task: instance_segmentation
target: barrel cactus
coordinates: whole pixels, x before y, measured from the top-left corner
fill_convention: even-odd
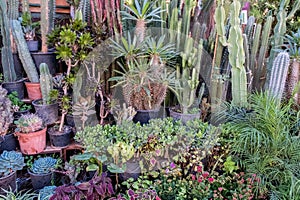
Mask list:
[[[4,136],[7,132],[10,125],[13,121],[13,114],[11,111],[11,102],[7,96],[7,90],[5,89],[0,85],[0,117],[1,115],[0,122],[0,136]]]
[[[51,157],[42,157],[44,158],[40,158],[36,160],[35,160],[31,168],[31,172],[37,174],[46,174],[50,172],[51,172],[52,169],[54,169],[57,162],[57,159],[55,159]]]
[[[7,151],[5,150],[0,156],[0,178],[8,175],[12,172],[19,170],[22,170],[25,165],[24,158],[22,155],[22,153],[14,151]]]

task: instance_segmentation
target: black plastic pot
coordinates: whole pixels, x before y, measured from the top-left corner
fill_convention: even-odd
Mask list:
[[[18,120],[21,116],[25,114],[29,114],[30,112],[30,110],[26,110],[22,111],[18,111],[14,112],[13,117],[14,115],[14,121]]]
[[[69,126],[74,127],[75,126],[74,117],[73,115],[69,114],[68,113],[65,117],[65,123]]]
[[[27,41],[26,41],[28,48],[29,51],[32,52],[37,52],[38,51],[39,43],[37,40],[29,40]]]
[[[20,81],[12,82],[4,82],[2,85],[2,87],[6,89],[8,91],[8,95],[9,94],[15,91],[18,93],[18,98],[20,99],[24,99],[24,80],[18,80]]]
[[[57,147],[65,147],[69,145],[71,141],[72,133],[72,127],[68,126],[64,126],[62,132],[59,132],[57,127],[52,127],[48,129],[48,132],[50,140],[51,145]]]
[[[58,104],[57,102],[50,104],[43,105],[42,103],[42,99],[38,99],[33,101],[32,104],[34,107],[37,115],[41,117],[46,125],[54,124],[58,119]]]
[[[46,186],[52,185],[51,184],[52,174],[54,173],[50,172],[46,174],[38,174],[32,173],[28,168],[28,172],[30,175],[31,180],[32,184],[34,190],[38,190],[44,188]]]
[[[137,110],[137,112],[133,119],[134,124],[135,123],[140,122],[141,125],[146,124],[148,124],[150,119],[154,119],[159,117],[159,109],[155,109],[157,110]]]
[[[15,138],[14,134],[10,133],[11,134],[7,134],[3,137],[0,136],[0,153],[1,153],[5,150],[9,151],[16,150],[18,146],[18,141],[16,137]]]
[[[191,114],[185,114],[173,111],[173,109],[171,108],[169,109],[170,113],[170,117],[171,117],[176,120],[181,120],[183,124],[186,124],[188,121],[193,120],[198,118],[199,119],[201,115],[201,114],[200,110],[199,113]]]
[[[16,180],[16,172],[14,172],[12,173],[7,176],[0,178],[0,185],[1,191],[0,189],[0,194],[5,195],[5,192],[1,189],[4,189],[8,191],[16,191],[16,185],[17,187]]]
[[[36,67],[37,67],[38,72],[39,74],[39,65],[42,63],[46,63],[48,66],[50,72],[53,76],[56,72],[56,67],[57,63],[56,61],[56,57],[54,53],[55,52],[49,52],[45,53],[39,52],[33,52],[35,53],[31,53],[32,57]]]

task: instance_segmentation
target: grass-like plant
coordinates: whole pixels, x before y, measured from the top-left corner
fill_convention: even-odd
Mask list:
[[[5,193],[6,194],[1,194],[0,196],[0,200],[33,200],[37,198],[38,196],[37,194],[33,192],[28,190],[28,191],[24,192],[26,191],[20,191],[16,193],[15,193],[12,191],[10,191],[2,189]],[[39,199],[42,200],[44,199]]]
[[[300,190],[299,184],[295,184],[300,180],[300,154],[299,150],[300,146],[300,138],[297,134],[299,130],[298,123],[299,119],[297,114],[293,107],[292,101],[286,103],[282,103],[277,99],[266,93],[255,94],[250,97],[250,112],[232,114],[229,120],[229,130],[236,135],[235,139],[232,146],[232,153],[237,156],[242,167],[248,172],[257,175],[261,181],[257,188],[270,191],[280,197],[280,199],[297,199],[296,193]],[[234,110],[238,111],[239,109]]]

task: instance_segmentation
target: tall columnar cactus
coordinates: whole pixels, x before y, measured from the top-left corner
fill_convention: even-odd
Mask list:
[[[0,85],[0,117],[1,115],[0,122],[0,136],[4,136],[7,132],[11,123],[13,122],[13,114],[11,111],[11,102],[9,98],[7,96],[7,90],[5,89]]]
[[[24,69],[28,77],[31,82],[39,82],[39,78],[38,73],[27,46],[22,29],[20,22],[17,20],[12,20],[12,28],[13,36],[17,46],[19,57],[22,63]]]
[[[279,99],[281,99],[284,91],[286,79],[287,79],[289,65],[290,63],[290,58],[288,53],[286,52],[280,52],[275,59],[273,63],[272,69],[271,71],[270,78],[269,82],[268,89],[271,95],[273,95]]]
[[[6,1],[1,0],[3,1],[0,1],[0,25],[2,40],[3,48],[2,46],[1,55],[2,65],[3,69],[4,81],[11,82],[15,81],[16,79],[16,75],[14,67],[13,56],[11,49],[10,31],[10,27],[8,18],[7,13],[7,8]]]
[[[49,11],[48,9],[49,15],[49,31],[52,31],[54,28],[55,24],[56,8],[56,0],[49,0]]]
[[[48,65],[45,63],[41,63],[39,67],[40,71],[40,85],[42,94],[43,104],[47,104],[49,102],[50,98],[50,92],[53,88],[52,76],[49,71]]]
[[[47,35],[49,31],[49,4],[48,0],[41,0],[41,27],[42,43],[42,47],[41,51],[44,53],[48,52],[47,41]]]
[[[8,18],[11,20],[17,20],[19,16],[19,0],[7,0],[8,6]],[[6,0],[2,0],[3,3],[3,1],[6,2]]]

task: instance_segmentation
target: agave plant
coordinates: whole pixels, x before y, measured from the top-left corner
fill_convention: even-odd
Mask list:
[[[136,21],[135,35],[137,36],[139,44],[140,43],[141,43],[145,40],[146,25],[152,22],[161,22],[160,15],[161,12],[163,12],[160,7],[154,8],[155,4],[155,2],[148,0],[144,0],[142,6],[139,1],[140,0],[135,0],[134,3],[135,4],[125,5],[125,7],[130,12],[122,11],[121,10],[121,14],[125,17],[123,19]]]
[[[52,169],[54,169],[57,163],[57,159],[55,159],[51,157],[43,157],[34,161],[34,162],[31,168],[30,167],[31,172],[35,173],[36,174],[46,174],[50,172],[51,172]]]
[[[23,169],[24,165],[25,167],[24,158],[20,152],[12,151],[3,151],[3,152],[0,156],[0,177],[3,177],[8,175],[12,172]]]

